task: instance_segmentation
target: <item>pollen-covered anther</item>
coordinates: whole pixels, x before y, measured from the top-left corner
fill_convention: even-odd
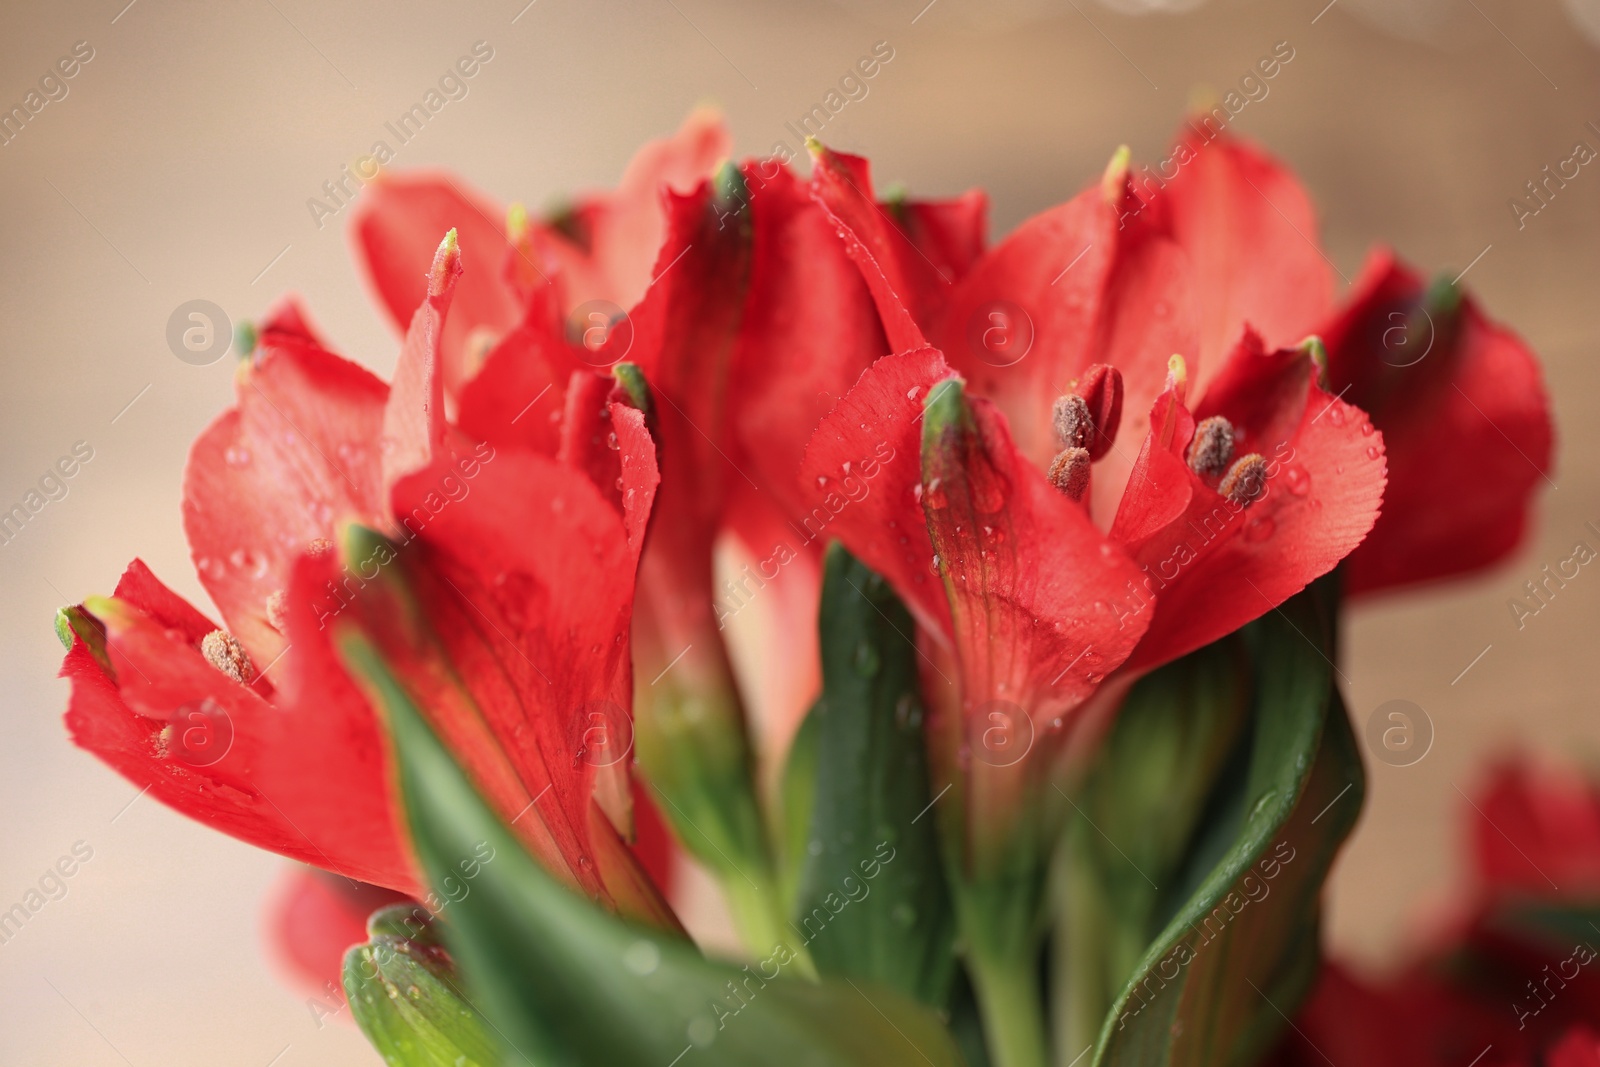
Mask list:
[[[1226,470],[1233,457],[1234,443],[1233,427],[1225,417],[1213,416],[1202,421],[1198,426],[1187,453],[1187,462],[1191,469],[1203,477],[1220,477]]]
[[[265,603],[265,611],[268,623],[281,633],[287,633],[287,619],[286,612],[287,606],[285,590],[279,589],[270,594]]]
[[[1093,440],[1095,429],[1088,405],[1084,398],[1074,393],[1069,393],[1058,398],[1054,403],[1052,411],[1052,422],[1059,447],[1066,449],[1086,449]]]
[[[219,671],[241,684],[250,682],[255,677],[255,669],[243,647],[235,637],[220,629],[208,633],[201,641],[200,650],[208,662]]]
[[[1250,453],[1236,461],[1229,469],[1219,484],[1218,491],[1236,505],[1247,506],[1265,493],[1267,478],[1267,464],[1259,453]]]
[[[330,539],[318,537],[311,540],[307,547],[307,553],[314,558],[323,556],[333,551],[336,547],[335,543]]]
[[[1082,447],[1069,447],[1062,450],[1053,460],[1048,471],[1048,477],[1051,484],[1074,501],[1081,501],[1089,488],[1092,463],[1089,451]]]

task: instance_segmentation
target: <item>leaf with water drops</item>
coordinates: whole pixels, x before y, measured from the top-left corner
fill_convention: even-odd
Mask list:
[[[494,850],[495,862],[483,865],[469,892],[450,903],[442,935],[478,995],[476,1002],[502,1047],[503,1063],[559,1067],[599,1064],[671,1064],[681,1067],[731,1067],[757,1063],[787,1067],[961,1067],[961,1057],[935,1015],[896,992],[862,981],[812,982],[793,975],[796,957],[786,946],[742,968],[705,959],[686,941],[614,916],[560,883],[539,865],[488,806],[373,648],[357,633],[344,634],[341,651],[384,709],[397,754],[398,787],[418,861],[434,884],[453,874],[458,859],[484,845]]]
[[[908,611],[880,576],[836,545],[828,553],[819,617],[824,690],[805,727],[816,731],[815,781],[809,844],[794,920],[822,973],[871,979],[941,1008],[947,1002],[954,969],[952,910],[939,853],[922,723],[923,709],[917,685],[917,654],[909,636],[915,631]]]

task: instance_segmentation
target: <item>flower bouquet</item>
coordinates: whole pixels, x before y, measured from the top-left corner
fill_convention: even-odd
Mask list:
[[[696,112],[675,135],[643,147],[616,186],[539,216],[495,204],[446,173],[381,173],[356,200],[349,228],[359,265],[403,340],[391,383],[332,352],[297,299],[285,299],[243,332],[235,403],[194,442],[184,480],[183,524],[219,626],[133,561],[115,591],[60,611],[72,739],[173,809],[309,866],[279,927],[310,973],[335,969],[354,1018],[388,1064],[1225,1065],[1378,1061],[1455,1062],[1472,999],[1435,973],[1391,992],[1321,962],[1321,886],[1363,803],[1362,758],[1338,689],[1340,611],[1352,597],[1488,567],[1516,548],[1552,448],[1548,406],[1533,355],[1448,278],[1431,282],[1380,250],[1339,300],[1307,195],[1280,163],[1196,116],[1155,171],[1119,150],[1089,188],[989,244],[981,192],[935,202],[875,189],[868,162],[809,141],[809,178],[787,154],[735,164],[719,118]],[[1491,874],[1446,954],[1504,979],[1597,899],[1513,894]],[[1507,1062],[1598,1063],[1594,1036],[1567,1029],[1592,992],[1569,994]],[[703,953],[678,918],[693,867],[709,875],[744,950]],[[1510,768],[1499,801],[1536,823],[1537,790]],[[1593,790],[1576,783],[1558,801],[1600,827]],[[1600,870],[1600,832],[1553,850]]]

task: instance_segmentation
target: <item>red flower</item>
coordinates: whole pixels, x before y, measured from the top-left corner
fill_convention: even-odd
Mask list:
[[[1456,911],[1423,952],[1396,974],[1376,980],[1360,979],[1331,962],[1273,1062],[1284,1067],[1322,1062],[1452,1066],[1477,1062],[1526,1067],[1577,1067],[1599,1063],[1600,1043],[1585,1025],[1600,1016],[1600,937],[1588,925],[1600,895],[1600,789],[1570,768],[1535,766],[1516,757],[1493,768],[1486,782],[1462,808],[1474,867]]]
[[[1430,287],[1383,249],[1371,255],[1342,310],[1320,329],[1329,351],[1329,387],[1368,412],[1385,437],[1390,457],[1390,485],[1382,518],[1347,564],[1347,588],[1357,593],[1478,571],[1506,557],[1522,542],[1534,492],[1547,483],[1553,447],[1549,403],[1533,353],[1510,330],[1488,319],[1471,298],[1442,281]]]
[[[942,272],[909,241],[901,223],[872,205],[866,162],[819,149],[814,186],[864,273],[897,355],[876,363],[821,426],[807,454],[802,480],[825,490],[874,455],[885,465],[867,499],[840,512],[836,534],[898,586],[935,642],[950,647],[959,663],[969,745],[987,730],[985,710],[1000,699],[1021,706],[1041,732],[1086,698],[1110,671],[1149,669],[1235,630],[1326,573],[1359,543],[1376,518],[1384,480],[1383,439],[1359,411],[1322,391],[1310,347],[1273,347],[1244,322],[1244,308],[1281,301],[1311,313],[1322,303],[1299,284],[1307,257],[1231,186],[1252,172],[1277,188],[1289,179],[1254,155],[1221,144],[1204,148],[1165,195],[1142,201],[1121,155],[1100,186],[1031,220],[975,261]],[[1278,312],[1263,319],[1275,346],[1293,338]],[[1271,241],[1246,255],[1233,241]]]
[[[589,399],[567,413],[558,454],[474,440],[446,420],[440,355],[461,258],[453,231],[434,257],[390,387],[324,349],[292,304],[261,325],[259,353],[238,370],[238,403],[196,440],[185,481],[184,520],[200,576],[228,625],[224,631],[164,587],[136,560],[110,598],[67,613],[74,635],[62,672],[74,681],[67,721],[75,740],[164,802],[235,836],[345,876],[425,898],[391,801],[380,723],[335,656],[330,635],[356,622],[435,717],[435,726],[535,854],[572,884],[615,908],[671,926],[675,922],[623,841],[632,836],[630,765],[614,747],[627,732],[632,683],[627,641],[640,540],[657,481],[654,443],[626,390],[585,370],[572,381],[571,394]],[[594,423],[602,413],[615,436],[612,449],[594,438]],[[351,523],[385,532],[389,540],[343,534]]]

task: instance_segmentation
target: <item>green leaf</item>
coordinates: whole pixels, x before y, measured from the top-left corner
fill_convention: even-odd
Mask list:
[[[419,906],[397,905],[377,911],[368,921],[369,942],[351,948],[344,959],[342,982],[357,1024],[390,1067],[496,1067],[499,1053],[485,1023],[466,996],[452,960],[439,941],[428,913]]]
[[[1332,620],[1325,607],[1326,587],[1315,587],[1242,631],[1254,677],[1250,724],[1222,770],[1182,862],[1160,875],[1161,895],[1173,905],[1155,908],[1162,928],[1143,953],[1103,1022],[1093,1063],[1123,1067],[1227,1067],[1253,1063],[1277,1037],[1310,988],[1317,968],[1322,886],[1332,861],[1359,814],[1365,782],[1356,745],[1330,672]]]
[[[801,722],[790,745],[781,782],[779,812],[782,825],[775,836],[779,843],[780,891],[784,914],[793,914],[801,877],[807,864],[818,772],[818,746],[820,719],[814,706]]]
[[[922,724],[924,709],[917,688],[917,653],[909,637],[915,630],[908,612],[883,579],[835,544],[827,555],[820,613],[823,692],[806,725],[816,731],[816,780],[806,865],[794,914],[820,972],[872,980],[940,1008],[947,1003],[955,967],[953,913],[939,853]]]
[[[491,811],[369,643],[353,630],[337,635],[342,656],[386,715],[397,755],[399,790],[417,857],[432,881],[439,882],[485,842],[496,859],[483,865],[469,893],[451,902],[444,937],[479,996],[478,1004],[504,1044],[508,1062],[555,1067],[607,1064],[651,1064],[699,1067],[758,1063],[795,1066],[959,1067],[960,1057],[933,1015],[894,992],[854,983],[813,983],[791,977],[794,955],[786,947],[744,969],[707,960],[686,942],[615,917],[561,885],[532,858]]]

